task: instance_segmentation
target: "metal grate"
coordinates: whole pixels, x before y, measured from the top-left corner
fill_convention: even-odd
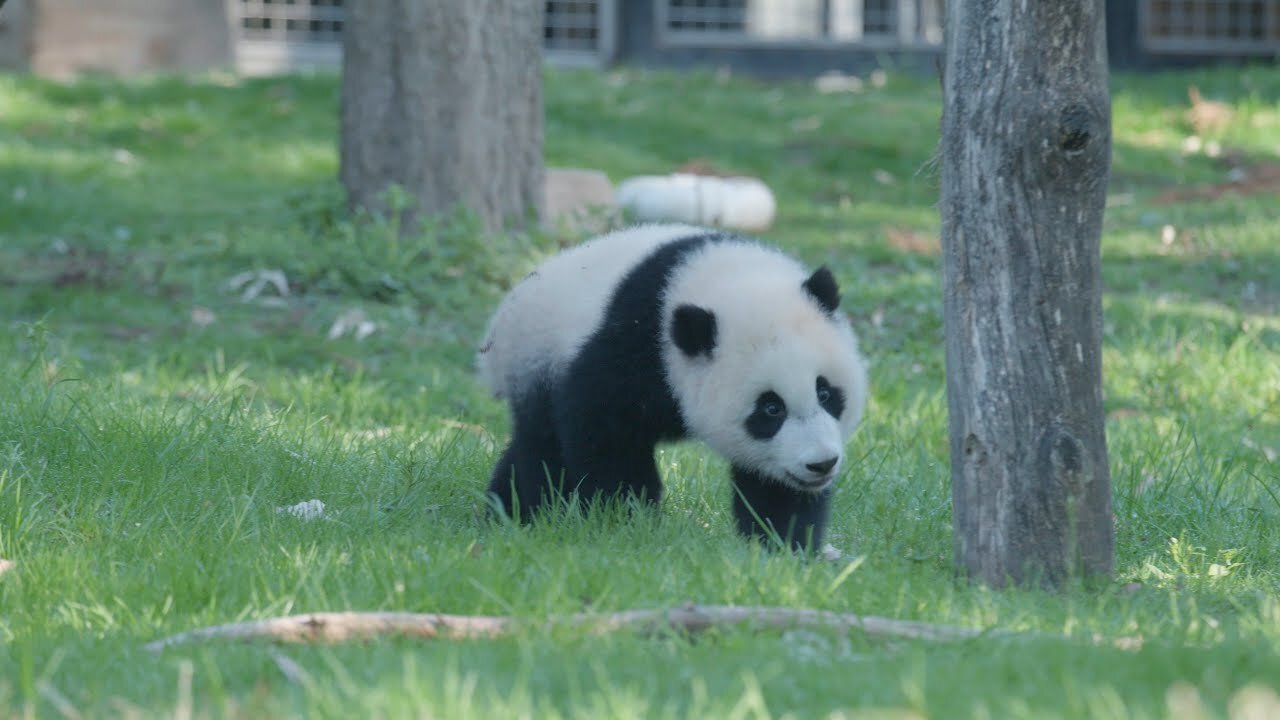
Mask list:
[[[551,63],[574,64],[599,64],[608,60],[612,55],[614,36],[614,0],[546,0],[543,37],[546,56]]]
[[[585,50],[594,51],[598,45],[600,33],[597,2],[548,0],[545,4],[544,45],[545,49]]]
[[[1280,55],[1280,0],[1143,0],[1141,7],[1141,32],[1144,45],[1149,51],[1171,53],[1266,54]]]
[[[894,34],[898,23],[897,10],[898,1],[894,0],[864,0],[862,10],[863,30],[865,34],[874,35],[890,35]]]
[[[672,0],[667,4],[666,29],[678,31],[703,31],[744,32],[746,28],[746,18],[747,0]]]
[[[240,19],[241,37],[246,40],[296,42],[340,42],[345,13],[342,0],[240,0]]]
[[[936,47],[942,44],[943,0],[655,0],[658,30],[662,41],[671,44],[723,44],[749,46],[782,42],[801,45],[846,44],[888,48],[903,47]]]

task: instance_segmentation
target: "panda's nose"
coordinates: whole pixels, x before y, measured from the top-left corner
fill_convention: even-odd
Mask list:
[[[833,457],[823,461],[811,463],[807,463],[805,467],[810,471],[817,475],[826,475],[838,463],[839,457]]]

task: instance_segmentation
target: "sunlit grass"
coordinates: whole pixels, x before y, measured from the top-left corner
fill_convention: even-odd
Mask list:
[[[346,217],[335,180],[338,82],[332,77],[242,81],[223,77],[58,83],[0,75],[0,558],[16,562],[0,579],[0,708],[18,715],[257,717],[833,717],[1192,718],[1253,702],[1274,713],[1280,665],[1280,265],[1274,192],[1179,203],[1159,199],[1172,188],[1228,182],[1230,152],[1256,163],[1280,163],[1280,72],[1250,69],[1114,78],[1115,161],[1104,245],[1104,376],[1117,537],[1115,582],[1091,590],[995,592],[956,581],[952,558],[937,233],[937,81],[890,74],[886,88],[845,95],[819,95],[806,83],[769,84],[707,73],[557,72],[547,75],[547,164],[603,168],[613,178],[668,171],[693,160],[766,179],[780,200],[773,240],[836,271],[872,366],[873,394],[836,497],[830,540],[843,557],[819,563],[763,551],[734,534],[723,461],[692,444],[663,449],[658,461],[671,489],[660,513],[565,514],[523,529],[490,520],[480,491],[508,425],[504,410],[472,378],[472,354],[487,314],[504,287],[571,237],[480,238],[469,224],[448,222],[406,237]],[[324,609],[543,615],[692,603],[801,606],[1026,633],[1028,638],[939,645],[815,632],[722,631],[700,639],[586,636],[533,624],[506,641],[424,643],[394,640],[332,648],[200,644],[153,656],[145,643],[197,626]],[[1187,85],[1234,108],[1232,120],[1188,151]],[[279,270],[290,288],[246,298],[235,275]],[[353,310],[375,328],[365,339],[331,333]],[[311,499],[325,503],[324,518],[307,522],[280,510]],[[1138,638],[1142,649],[1122,651],[1107,643]]]

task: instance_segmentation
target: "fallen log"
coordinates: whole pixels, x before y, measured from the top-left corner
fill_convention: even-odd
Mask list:
[[[631,631],[647,635],[673,631],[692,635],[717,627],[749,626],[760,629],[822,628],[861,632],[870,636],[945,642],[985,637],[1032,637],[998,629],[980,629],[819,610],[794,608],[685,605],[677,608],[632,610],[612,613],[581,613],[551,617],[544,621],[547,627],[568,627],[596,634]],[[335,643],[391,637],[456,640],[500,638],[511,634],[521,625],[515,618],[504,616],[483,616],[393,612],[318,612],[196,629],[147,644],[147,649],[155,653],[176,645],[215,639],[248,640],[262,639],[290,643]],[[1131,638],[1111,642],[1096,637],[1092,643],[1129,647],[1141,642]]]

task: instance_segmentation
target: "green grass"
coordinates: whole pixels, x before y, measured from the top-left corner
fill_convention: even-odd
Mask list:
[[[1280,70],[1253,69],[1114,78],[1115,158],[1104,244],[1106,401],[1117,527],[1116,580],[1096,590],[994,592],[955,581],[951,550],[934,155],[940,106],[936,81],[891,74],[886,88],[853,95],[818,95],[806,84],[631,71],[547,75],[547,163],[602,168],[614,179],[668,170],[694,158],[767,179],[779,196],[780,217],[769,237],[811,262],[833,266],[872,364],[873,397],[836,497],[830,540],[845,556],[832,563],[764,552],[734,535],[722,462],[693,444],[665,449],[660,460],[671,490],[659,515],[562,517],[524,529],[487,521],[480,490],[508,428],[504,408],[481,392],[469,364],[487,313],[505,286],[569,237],[482,238],[465,222],[448,222],[407,237],[344,217],[335,180],[338,85],[332,77],[242,81],[220,77],[57,83],[0,75],[0,556],[17,564],[0,578],[0,716],[195,717],[690,717],[1183,718],[1223,716],[1252,697],[1275,713],[1280,679],[1280,245],[1276,192],[1169,204],[1160,194],[1180,186],[1225,183],[1230,169],[1202,152],[1183,152],[1187,84],[1234,107],[1233,121],[1207,138],[1249,162],[1280,162]],[[800,606],[1066,637],[1062,639],[986,639],[944,645],[815,632],[722,631],[700,639],[605,637],[531,627],[506,640],[305,647],[210,643],[150,654],[145,643],[197,626],[308,611],[351,609],[510,614],[530,620],[552,613],[668,606],[688,602]],[[292,292],[244,300],[227,282],[242,271],[283,271]],[[327,337],[336,319],[356,309],[377,326],[365,340]],[[325,519],[305,522],[276,510],[312,498],[326,503]],[[1137,652],[1094,645],[1094,639],[1144,638]]]

